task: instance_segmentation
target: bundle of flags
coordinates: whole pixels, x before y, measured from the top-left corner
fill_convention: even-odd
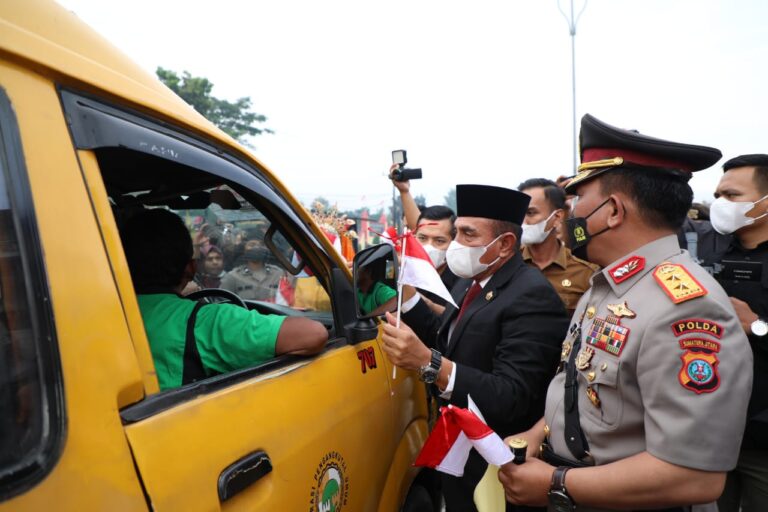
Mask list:
[[[468,408],[464,409],[450,405],[441,409],[441,415],[413,465],[432,468],[457,477],[463,476],[465,466],[472,448],[476,449],[489,465],[484,475],[476,487],[474,493],[474,501],[478,512],[504,512],[506,508],[504,490],[497,477],[498,467],[513,460],[513,454],[500,437],[485,422],[482,415],[470,396],[468,396]]]
[[[503,441],[485,422],[471,398],[468,396],[469,408],[465,409],[451,405],[441,408],[441,415],[413,465],[432,468],[457,477],[463,476],[465,466],[472,447],[491,465],[500,466],[513,460],[513,455],[510,449]]]

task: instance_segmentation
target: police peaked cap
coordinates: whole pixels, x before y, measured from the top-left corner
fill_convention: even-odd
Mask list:
[[[717,148],[673,142],[643,135],[636,131],[620,129],[607,124],[586,113],[581,120],[580,141],[581,164],[578,169],[578,174],[566,185],[566,192],[572,193],[577,185],[608,171],[624,168],[646,169],[650,172],[665,172],[679,175],[689,179],[692,172],[712,167],[723,155]]]
[[[510,222],[521,225],[525,216],[531,198],[527,194],[514,190],[495,186],[462,184],[456,186],[457,212],[457,217],[479,217]]]

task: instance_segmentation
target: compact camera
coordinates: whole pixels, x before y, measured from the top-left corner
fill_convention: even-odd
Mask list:
[[[394,150],[392,153],[392,158],[393,164],[398,164],[400,167],[392,172],[391,177],[394,181],[402,182],[422,178],[422,169],[419,168],[415,169],[409,169],[405,168],[407,161],[407,157],[406,150]]]

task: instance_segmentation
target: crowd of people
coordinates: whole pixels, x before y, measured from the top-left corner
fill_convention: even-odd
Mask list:
[[[406,224],[426,252],[458,307],[427,290],[404,289],[399,325],[390,312],[397,303],[395,290],[374,279],[376,269],[360,264],[358,300],[365,313],[388,313],[382,338],[384,351],[395,366],[416,372],[440,404],[466,407],[472,399],[494,432],[528,441],[527,461],[503,466],[498,473],[510,510],[718,510],[727,512],[768,510],[768,337],[768,154],[743,155],[727,160],[711,207],[693,205],[689,180],[694,172],[712,167],[723,157],[716,148],[662,140],[611,126],[587,114],[582,120],[580,138],[581,165],[573,178],[529,178],[514,189],[497,186],[457,184],[455,212],[444,206],[419,207],[412,198],[409,181],[392,181],[400,193]],[[289,288],[292,303],[299,303],[300,283],[273,262],[261,236],[247,236],[223,247],[200,225],[191,236],[178,216],[150,211],[136,217],[125,229],[123,242],[140,248],[126,251],[163,390],[284,353],[311,354],[321,350],[329,333],[313,320],[266,315],[229,305],[212,305],[200,310],[178,296],[200,289],[223,288],[245,299],[279,303]],[[473,450],[462,477],[440,474],[440,488],[448,512],[475,510],[475,492],[488,464]],[[175,232],[182,255],[158,267],[157,245]],[[235,343],[221,332],[236,328],[251,335]],[[170,339],[176,352],[161,354]]]
[[[457,214],[447,210],[437,220],[418,218],[408,182],[393,182],[400,192],[407,220],[461,307],[437,305],[427,293],[417,293],[402,304],[402,324],[396,328],[393,316],[385,327],[384,350],[396,366],[418,372],[441,404],[466,407],[471,397],[494,432],[528,441],[527,462],[502,466],[499,475],[510,510],[686,510],[768,511],[768,453],[764,434],[768,432],[768,272],[763,270],[768,260],[768,155],[743,155],[727,160],[711,207],[692,204],[691,173],[713,166],[723,157],[718,149],[663,140],[616,128],[587,114],[582,120],[580,139],[581,163],[578,174],[568,179],[530,179],[513,190],[493,186],[457,185]],[[488,466],[474,450],[461,477],[440,474],[447,511],[475,511],[474,493]]]

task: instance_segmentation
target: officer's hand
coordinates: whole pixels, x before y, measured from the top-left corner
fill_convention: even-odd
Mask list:
[[[742,326],[747,335],[751,334],[751,324],[758,319],[758,315],[752,311],[747,303],[739,299],[733,297],[729,297]]]
[[[401,321],[399,328],[395,326],[396,320],[394,316],[390,313],[386,313],[387,323],[383,325],[384,332],[382,337],[383,343],[383,349],[393,364],[401,368],[408,370],[416,370],[425,365],[429,364],[432,355],[431,351],[405,323]]]
[[[545,436],[543,431],[534,432],[532,429],[525,432],[506,437],[503,442],[509,447],[509,442],[513,439],[524,439],[528,444],[526,455],[526,460],[532,458],[539,458],[540,452],[540,448]]]
[[[400,168],[399,164],[392,164],[389,170],[389,177],[392,181],[394,186],[398,189],[401,194],[409,192],[410,184],[409,180],[403,181],[397,181],[392,178],[392,172]]]
[[[498,475],[499,480],[504,488],[505,496],[507,501],[517,505],[544,506],[548,505],[548,493],[555,468],[537,458],[527,459],[524,464],[517,465],[511,462],[504,465],[500,468]]]

